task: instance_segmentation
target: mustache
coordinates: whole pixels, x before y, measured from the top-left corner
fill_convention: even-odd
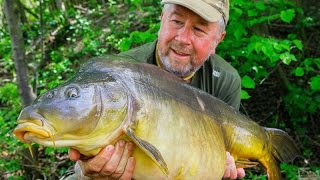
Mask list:
[[[169,47],[174,50],[180,53],[189,54],[193,54],[194,52],[194,50],[187,47],[182,43],[174,41],[170,43]]]

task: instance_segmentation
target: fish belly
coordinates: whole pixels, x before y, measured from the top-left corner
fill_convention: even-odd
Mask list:
[[[138,116],[138,126],[135,130],[136,136],[153,145],[161,154],[168,167],[169,175],[164,174],[161,170],[141,149],[137,148],[133,155],[136,157],[136,168],[134,174],[134,179],[221,179],[224,173],[226,158],[226,151],[224,143],[224,138],[219,124],[209,116],[202,112],[195,111],[188,109],[185,105],[172,100],[164,101],[156,106],[151,104],[146,107],[156,107],[162,111],[148,111],[140,114],[147,114],[148,116]]]

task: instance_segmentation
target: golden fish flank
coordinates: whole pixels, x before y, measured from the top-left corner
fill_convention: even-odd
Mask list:
[[[256,159],[265,167],[269,179],[273,180],[281,178],[278,162],[290,161],[297,155],[299,151],[294,142],[285,132],[278,129],[266,128],[262,127],[233,109],[223,102],[201,91],[186,84],[180,79],[152,65],[132,62],[128,59],[116,56],[109,56],[102,58],[95,58],[84,64],[76,75],[68,81],[40,96],[33,104],[22,111],[18,120],[18,125],[14,131],[17,138],[26,143],[35,142],[45,146],[70,147],[77,149],[84,155],[93,156],[98,153],[101,148],[108,144],[112,144],[121,139],[133,141],[137,146],[134,153],[136,160],[136,166],[133,177],[135,179],[222,179],[225,167],[226,151],[230,152],[235,158],[238,167],[251,167],[256,165]]]

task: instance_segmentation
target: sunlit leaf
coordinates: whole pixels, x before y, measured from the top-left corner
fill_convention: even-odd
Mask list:
[[[242,79],[242,86],[246,88],[255,88],[255,83],[253,79],[248,76],[245,75]]]
[[[249,99],[251,97],[248,93],[247,91],[243,90],[241,90],[241,99]]]
[[[319,75],[312,77],[310,80],[310,85],[311,89],[315,91],[319,91],[320,89],[320,75]]]
[[[290,52],[284,52],[286,53],[282,53],[280,56],[281,61],[282,60],[284,64],[288,65],[292,62],[290,61],[296,61],[297,60],[295,56],[295,55],[288,53]]]
[[[290,23],[293,19],[295,16],[295,10],[291,9],[283,11],[281,11],[280,16],[281,20],[287,23]]]
[[[299,40],[293,40],[293,42],[299,50],[302,50],[303,49],[303,45],[301,41]]]

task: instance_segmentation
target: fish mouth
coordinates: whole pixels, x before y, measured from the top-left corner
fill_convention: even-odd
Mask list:
[[[14,130],[14,135],[21,141],[28,144],[35,141],[40,144],[42,144],[49,139],[50,139],[51,142],[53,146],[55,146],[55,142],[53,138],[53,132],[50,128],[43,126],[42,122],[38,120],[34,121],[35,122],[28,120],[19,120],[18,123],[17,127]],[[37,122],[41,122],[42,125],[41,125]]]

